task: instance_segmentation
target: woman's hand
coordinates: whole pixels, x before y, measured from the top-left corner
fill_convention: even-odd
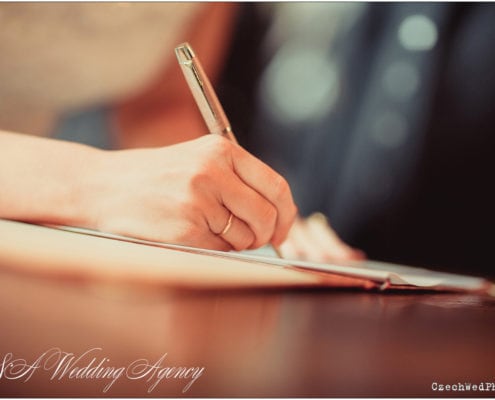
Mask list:
[[[363,260],[366,256],[362,251],[352,248],[342,241],[328,223],[326,217],[320,213],[315,213],[305,219],[297,217],[291,229],[285,242],[280,246],[280,250],[284,258],[308,260],[316,262],[327,262],[352,261]]]
[[[269,167],[234,143],[215,135],[207,135],[198,139],[162,148],[101,152],[97,162],[90,167],[84,177],[86,187],[84,200],[88,211],[88,226],[104,231],[153,240],[221,250],[256,248],[269,243],[278,246],[284,241],[297,213],[287,182]],[[227,226],[231,212],[233,216],[230,227],[225,234],[220,234]]]

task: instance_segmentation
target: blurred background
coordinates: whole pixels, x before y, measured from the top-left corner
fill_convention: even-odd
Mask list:
[[[302,215],[323,211],[338,234],[351,245],[364,250],[369,258],[494,277],[492,247],[494,219],[495,123],[495,5],[490,3],[288,3],[0,3],[0,128],[82,142],[107,149],[160,146],[191,139],[207,132],[173,56],[173,47],[185,40],[193,45],[212,81],[241,144],[288,178]]]

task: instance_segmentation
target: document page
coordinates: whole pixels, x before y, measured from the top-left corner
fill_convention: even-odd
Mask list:
[[[481,278],[433,271],[426,269],[373,261],[366,261],[343,263],[318,263],[307,261],[285,259],[253,252],[224,252],[143,240],[81,228],[62,226],[42,226],[4,220],[0,220],[0,265],[8,265],[34,272],[61,275],[91,276],[102,279],[137,280],[180,287],[196,288],[318,286],[381,288],[395,287],[486,292],[493,290],[493,284]]]

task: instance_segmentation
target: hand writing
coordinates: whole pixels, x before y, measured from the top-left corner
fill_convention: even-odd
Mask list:
[[[198,139],[163,148],[102,152],[99,163],[92,168],[93,173],[87,178],[90,185],[88,202],[92,217],[91,225],[100,230],[146,239],[221,250],[256,248],[269,243],[279,245],[285,238],[297,212],[287,182],[273,170],[239,146],[215,135],[207,135]],[[219,235],[227,226],[232,212],[233,218],[225,234]]]

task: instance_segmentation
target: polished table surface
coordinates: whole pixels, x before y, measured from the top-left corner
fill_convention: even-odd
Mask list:
[[[421,292],[371,292],[346,290],[198,291],[179,292],[161,287],[50,279],[0,269],[0,376],[0,394],[11,396],[172,396],[228,397],[385,396],[495,396],[495,392],[441,392],[431,390],[447,384],[495,382],[495,299],[468,294]],[[55,375],[57,362],[64,360],[61,352],[73,353],[78,359],[70,366],[93,367],[93,373],[79,378]],[[96,377],[98,363],[103,367],[134,369],[128,376],[120,376],[104,391],[113,378]],[[26,365],[33,365],[37,359],[42,359],[41,367],[20,378],[19,371],[8,370],[8,361],[24,359]],[[165,367],[191,367],[188,377],[165,377],[175,371]],[[203,368],[203,372],[194,381],[191,376]]]

